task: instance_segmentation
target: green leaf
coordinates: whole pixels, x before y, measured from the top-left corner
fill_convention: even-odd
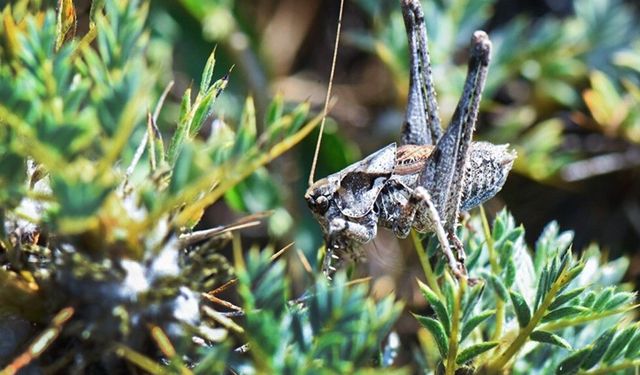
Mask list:
[[[637,331],[637,327],[634,325],[627,328],[617,335],[609,347],[602,361],[606,364],[611,364],[624,353],[624,348],[630,341],[633,336]]]
[[[256,137],[256,119],[255,108],[253,100],[251,97],[247,97],[241,119],[232,154],[238,156],[243,155],[254,145]]]
[[[215,102],[216,94],[213,90],[204,96],[201,101],[196,101],[195,105],[198,105],[195,109],[189,130],[189,137],[194,138],[202,127],[204,123],[213,111],[213,106]]]
[[[563,360],[558,366],[556,370],[556,375],[572,374],[576,374],[587,357],[590,353],[590,348],[585,348],[575,352]]]
[[[91,216],[98,210],[114,187],[110,185],[103,186],[96,182],[90,181],[74,181],[70,178],[61,176],[53,176],[52,181],[52,186],[53,192],[60,204],[60,215],[64,217],[75,218],[81,218]]]
[[[631,338],[625,351],[624,355],[626,359],[632,358],[636,356],[640,350],[640,332],[636,332],[632,338]]]
[[[561,319],[564,319],[590,311],[590,309],[580,306],[568,306],[564,307],[561,307],[557,309],[550,312],[543,317],[542,322],[549,322]]]
[[[444,328],[440,322],[432,318],[415,314],[413,314],[420,324],[424,327],[431,333],[435,340],[442,359],[447,357],[449,341],[444,329]]]
[[[181,103],[180,114],[180,119],[178,123],[177,128],[170,142],[168,154],[168,160],[171,166],[175,163],[177,157],[181,150],[183,144],[188,133],[192,118],[191,117],[191,88],[188,88],[185,92]]]
[[[495,291],[497,296],[504,301],[508,301],[509,297],[509,292],[504,284],[496,275],[489,273],[485,272],[483,274]]]
[[[592,308],[595,311],[602,311],[609,300],[610,300],[614,293],[614,288],[612,287],[608,287],[600,293],[593,305]]]
[[[463,325],[461,332],[461,337],[460,341],[462,342],[473,330],[483,322],[489,318],[495,315],[496,310],[487,310],[471,318],[466,322]]]
[[[461,365],[472,360],[479,355],[497,346],[500,342],[494,341],[487,342],[476,344],[462,350],[458,355],[456,359],[456,364]]]
[[[505,270],[505,286],[509,288],[511,288],[514,284],[516,276],[516,267],[515,263],[512,258],[507,261],[507,262]]]
[[[532,332],[530,336],[531,340],[543,343],[554,345],[570,350],[572,350],[571,345],[565,340],[561,337],[557,335],[550,332],[538,330]]]
[[[566,303],[574,299],[583,293],[586,287],[578,287],[580,288],[575,288],[569,291],[562,294],[555,298],[549,307],[549,310],[554,310]]]
[[[604,306],[603,310],[613,310],[621,306],[621,305],[629,303],[635,297],[635,293],[624,292],[620,292],[615,294]]]
[[[524,298],[521,294],[516,291],[510,291],[510,295],[511,299],[520,327],[524,327],[528,324],[531,319],[531,310]]]
[[[438,297],[427,285],[418,280],[418,284],[421,291],[424,296],[436,313],[438,319],[441,323],[447,335],[450,335],[451,323],[449,313],[446,307],[442,301]]]
[[[581,365],[581,369],[587,370],[595,366],[603,357],[608,349],[611,342],[616,332],[617,327],[614,327],[609,329],[600,335],[593,344],[593,348],[589,352],[588,358],[587,356]]]
[[[214,48],[209,57],[204,68],[201,80],[200,87],[200,93],[206,93],[209,89],[211,82],[216,61],[215,56],[216,49]]]
[[[267,109],[266,118],[266,123],[269,128],[279,120],[283,116],[284,108],[284,98],[282,94],[278,93],[274,98],[269,105]]]

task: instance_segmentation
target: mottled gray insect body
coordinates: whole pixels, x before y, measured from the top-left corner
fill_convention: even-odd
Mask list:
[[[397,165],[400,158],[394,143],[336,173],[318,181],[308,189],[305,197],[313,213],[326,235],[327,250],[326,267],[339,268],[338,260],[356,260],[362,256],[361,245],[373,240],[377,234],[377,226],[391,229],[398,238],[406,238],[412,228],[422,233],[434,232],[436,225],[416,193],[419,178],[426,160],[414,160],[412,168],[408,170]],[[494,196],[502,188],[516,155],[505,145],[495,145],[485,142],[473,142],[469,149],[469,162],[466,164],[460,210],[465,211],[475,207]]]
[[[355,260],[361,256],[361,245],[375,238],[378,225],[392,230],[396,236],[405,238],[413,228],[420,232],[435,232],[453,273],[459,277],[466,277],[464,249],[455,234],[459,213],[470,209],[493,197],[502,188],[515,158],[515,152],[509,150],[507,145],[495,145],[484,142],[471,142],[490,59],[491,44],[486,33],[477,30],[472,37],[467,77],[460,100],[448,127],[442,132],[431,74],[424,17],[419,0],[401,0],[410,49],[410,90],[405,122],[402,131],[402,145],[391,144],[356,163],[313,184],[306,192],[305,199],[325,233],[327,248],[323,270],[329,276],[346,260]]]

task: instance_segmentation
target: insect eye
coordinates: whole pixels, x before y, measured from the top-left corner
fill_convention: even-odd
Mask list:
[[[320,196],[316,198],[315,202],[316,206],[317,207],[320,214],[324,214],[327,210],[329,207],[329,201],[325,196],[321,195]]]

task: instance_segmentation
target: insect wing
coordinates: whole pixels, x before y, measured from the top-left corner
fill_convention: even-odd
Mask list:
[[[354,218],[362,217],[368,214],[372,209],[377,198],[385,183],[391,175],[394,169],[397,147],[395,143],[392,143],[359,162],[352,165],[340,172],[342,176],[339,189],[337,191],[337,205],[343,215]]]

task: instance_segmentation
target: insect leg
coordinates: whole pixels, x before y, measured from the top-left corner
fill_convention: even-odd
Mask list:
[[[467,77],[465,83],[462,96],[454,113],[451,123],[436,145],[433,152],[425,164],[425,168],[420,177],[419,184],[428,190],[439,213],[444,220],[443,225],[448,230],[452,230],[457,220],[464,177],[465,165],[468,159],[467,155],[477,116],[480,98],[484,85],[488,68],[491,44],[486,33],[477,30],[473,36]]]
[[[442,133],[431,69],[428,47],[428,41],[422,8],[419,0],[400,0],[409,44],[410,64],[410,82],[408,100],[405,123],[402,130],[402,144],[416,144],[420,145],[429,144],[434,145]]]
[[[445,223],[450,231],[457,221],[465,176],[465,167],[467,163],[469,149],[478,114],[481,95],[485,85],[490,57],[491,43],[485,31],[475,31],[472,38],[471,53],[469,63],[468,74],[465,82],[463,94],[454,113],[450,126],[461,127],[461,136],[458,145],[456,165],[449,194],[449,198],[446,204]]]
[[[446,257],[452,272],[458,279],[467,278],[467,272],[463,261],[461,262],[452,251],[446,232],[442,224],[439,213],[431,199],[429,192],[424,187],[418,186],[414,192],[414,196],[420,203],[424,205],[423,213],[428,216],[430,221],[432,224],[432,229],[435,233],[438,239],[440,246]]]

